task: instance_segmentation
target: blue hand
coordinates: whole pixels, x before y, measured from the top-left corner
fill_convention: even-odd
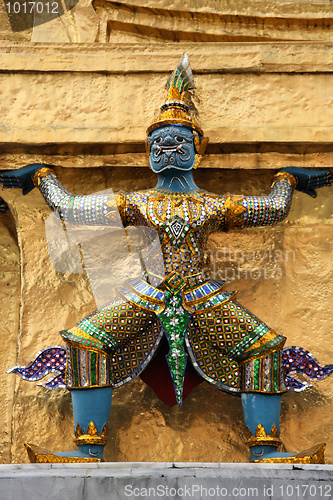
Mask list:
[[[24,196],[28,193],[35,187],[33,183],[33,177],[36,172],[42,168],[46,167],[50,167],[50,165],[38,164],[33,164],[21,168],[17,170],[12,170],[0,171],[0,181],[5,188],[22,188]]]
[[[8,206],[6,202],[0,197],[0,213],[6,213],[7,209],[8,211]]]
[[[314,198],[317,196],[315,189],[326,186],[330,186],[332,183],[332,176],[329,170],[315,170],[303,168],[295,167],[287,167],[280,170],[280,172],[286,172],[294,176],[297,183],[296,190],[303,192],[309,195]]]

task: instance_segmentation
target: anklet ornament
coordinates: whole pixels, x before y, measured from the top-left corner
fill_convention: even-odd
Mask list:
[[[249,447],[266,445],[278,447],[281,443],[277,427],[274,423],[270,434],[266,434],[264,427],[260,423],[255,430],[255,435],[253,436],[250,431],[248,427],[246,427],[247,435],[248,435],[248,439],[247,443]]]
[[[94,423],[90,422],[87,429],[87,433],[84,434],[80,425],[81,424],[77,424],[75,434],[76,438],[74,441],[76,445],[82,445],[87,444],[96,445],[100,445],[104,446],[107,442],[108,426],[106,423],[104,426],[101,434],[98,434],[97,429]]]

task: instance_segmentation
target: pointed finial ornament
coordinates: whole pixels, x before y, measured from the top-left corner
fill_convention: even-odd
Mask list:
[[[208,138],[204,137],[204,133],[200,126],[193,115],[195,108],[192,102],[192,96],[191,92],[195,88],[193,75],[187,54],[184,52],[177,66],[168,79],[166,83],[165,103],[161,106],[159,115],[147,129],[147,136],[154,130],[165,125],[182,125],[191,128],[193,132],[197,132],[197,136],[195,139],[195,145],[197,156],[196,166],[197,166],[206,148],[208,142]]]

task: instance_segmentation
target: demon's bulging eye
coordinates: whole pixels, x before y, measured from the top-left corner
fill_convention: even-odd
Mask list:
[[[183,143],[186,142],[185,138],[181,136],[177,135],[176,137],[175,135],[175,141],[179,143]]]
[[[156,144],[160,144],[162,141],[162,137],[158,136],[160,137],[156,137],[158,138],[154,139],[154,143]]]

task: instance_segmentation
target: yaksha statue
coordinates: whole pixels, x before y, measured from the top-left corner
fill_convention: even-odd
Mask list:
[[[307,351],[297,347],[284,354],[285,337],[279,335],[235,300],[235,292],[227,291],[224,283],[212,278],[205,250],[209,235],[216,231],[274,225],[282,221],[288,216],[294,189],[315,196],[315,188],[330,185],[330,172],[289,167],[276,173],[270,194],[266,196],[247,196],[219,195],[200,189],[195,183],[192,173],[199,163],[208,141],[192,112],[191,91],[194,87],[193,76],[186,53],[168,80],[165,101],[156,120],[148,127],[146,144],[151,168],[158,178],[155,188],[136,192],[120,192],[114,196],[100,195],[77,196],[68,192],[59,181],[51,167],[46,165],[32,165],[13,172],[3,172],[0,178],[5,187],[22,187],[26,193],[36,185],[52,210],[58,213],[62,220],[80,225],[117,226],[120,217],[123,227],[138,226],[156,229],[163,254],[163,269],[143,270],[141,276],[131,280],[119,290],[119,298],[90,314],[69,330],[60,331],[67,346],[66,386],[71,392],[74,415],[77,451],[52,453],[32,445],[27,445],[30,460],[40,462],[82,462],[102,460],[107,437],[107,426],[110,414],[112,390],[140,375],[148,382],[155,378],[155,390],[160,396],[172,385],[174,395],[167,401],[179,405],[200,377],[222,390],[241,396],[252,462],[323,463],[325,444],[320,444],[300,453],[279,452],[279,427],[281,396],[293,383],[287,372],[297,370],[297,359],[301,358],[308,375],[318,379],[328,375],[333,369],[319,365]],[[162,382],[158,388],[154,370],[163,370]],[[318,369],[311,372],[309,361]]]

